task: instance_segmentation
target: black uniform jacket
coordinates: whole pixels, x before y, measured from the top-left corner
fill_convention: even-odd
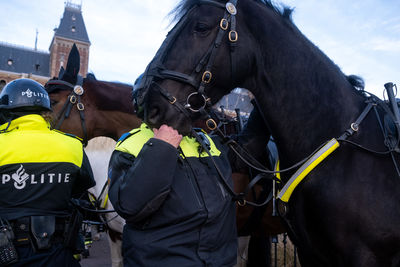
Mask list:
[[[69,213],[68,204],[73,194],[78,194],[95,185],[91,168],[87,157],[83,150],[82,143],[76,138],[54,130],[50,130],[48,123],[39,115],[26,115],[13,120],[8,127],[8,123],[0,125],[0,130],[8,129],[0,134],[0,217],[11,220],[25,216],[40,215],[65,215]]]
[[[120,139],[111,158],[109,171],[110,181],[110,199],[115,209],[127,222],[124,229],[123,240],[123,246],[124,266],[232,266],[236,263],[237,245],[237,236],[235,218],[235,205],[230,196],[220,182],[215,168],[208,156],[204,151],[199,158],[198,145],[194,138],[184,137],[181,142],[179,149],[161,140],[153,138],[153,132],[143,123],[141,128],[133,130],[126,136]],[[225,154],[219,150],[211,139],[207,137],[211,144],[211,153],[224,174],[225,179],[232,187],[231,169]]]

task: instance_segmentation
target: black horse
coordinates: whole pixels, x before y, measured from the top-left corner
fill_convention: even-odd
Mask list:
[[[384,143],[384,135],[379,122],[383,117],[385,107],[379,99],[356,89],[338,67],[300,32],[290,19],[291,9],[287,8],[280,10],[268,1],[254,0],[189,0],[181,2],[175,10],[178,21],[147,68],[135,96],[139,109],[148,124],[156,127],[166,122],[184,134],[190,134],[192,121],[207,113],[207,108],[236,87],[247,88],[254,94],[277,145],[282,170],[305,159],[324,144],[327,150],[335,150],[300,182],[291,195],[280,198],[287,202],[286,217],[291,237],[299,247],[299,254],[302,266],[382,266],[400,266],[400,178],[395,168],[399,158],[392,146],[388,148]],[[283,182],[288,182],[294,170],[282,174]]]

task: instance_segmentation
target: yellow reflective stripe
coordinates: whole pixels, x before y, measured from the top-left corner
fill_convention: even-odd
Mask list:
[[[300,182],[305,178],[308,173],[312,170],[323,160],[330,154],[339,147],[338,141],[334,138],[331,140],[318,151],[298,169],[292,176],[279,193],[278,198],[285,202],[288,202],[293,192]]]
[[[93,206],[97,207],[96,206],[96,200],[97,200],[95,196],[95,195],[89,192],[88,193],[88,197]],[[108,190],[105,190],[106,193],[105,198],[103,201],[103,203],[99,208],[105,209],[107,201],[108,201]],[[99,198],[101,197],[100,195]]]
[[[95,194],[90,193],[89,191],[88,193],[88,197],[93,206],[95,206],[96,200],[96,199],[94,195]]]
[[[191,138],[186,136],[181,140],[180,147],[184,155],[180,155],[183,157],[199,157],[199,149],[200,145],[196,140],[195,138]],[[213,141],[208,135],[205,135],[209,141],[210,143],[210,152],[211,156],[220,156],[221,152],[218,150]],[[208,157],[208,156],[207,152],[203,151],[200,156],[201,157]]]
[[[82,145],[78,139],[66,136],[63,134],[48,130],[41,131],[35,130],[26,130],[22,131],[14,130],[14,131],[0,134],[0,145],[1,149],[0,158],[0,166],[9,164],[26,163],[40,163],[63,162],[67,162],[72,163],[81,168],[83,156],[83,150]]]
[[[132,133],[136,133],[122,141],[117,143],[115,150],[131,154],[136,157],[139,153],[143,146],[148,140],[154,136],[153,132],[146,124],[142,124],[140,129],[135,129],[129,132]],[[180,147],[184,155],[180,155],[183,157],[199,157],[198,149],[200,145],[195,139],[187,136],[184,136],[180,144]],[[220,156],[221,152],[217,148],[212,139],[207,135],[206,136],[210,143],[210,152],[212,156]],[[206,152],[202,152],[201,157],[208,157],[208,154]]]
[[[108,190],[107,193],[104,199],[103,204],[101,207],[101,208],[105,209],[108,199]]]
[[[278,159],[275,164],[275,166],[274,171],[279,171],[280,169],[280,163],[279,159]],[[281,179],[281,174],[278,172],[276,174],[275,172],[276,179],[277,177],[280,181]]]
[[[154,134],[152,130],[145,125],[147,124],[142,123],[139,129],[134,129],[129,133],[135,133],[135,134],[129,137],[122,142],[117,142],[115,150],[131,154],[136,157],[139,153],[143,146],[148,140],[154,136]]]

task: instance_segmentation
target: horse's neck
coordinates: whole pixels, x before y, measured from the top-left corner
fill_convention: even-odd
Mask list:
[[[134,113],[133,106],[131,102],[131,87],[126,85],[103,82],[97,82],[92,85],[94,94],[92,96],[93,98],[97,97],[98,101],[95,102],[94,113],[93,111],[91,121],[93,122],[91,125],[91,138],[99,136],[104,136],[109,137],[117,141],[121,135],[135,128],[139,127],[141,121]]]
[[[121,111],[109,111],[99,110],[96,115],[97,116],[93,131],[93,137],[102,136],[110,137],[116,141],[121,137],[121,135],[131,130],[140,126],[141,121],[133,114],[126,113]]]
[[[262,110],[271,130],[280,152],[291,161],[297,161],[313,151],[324,142],[334,137],[338,137],[349,127],[351,122],[355,120],[363,106],[363,99],[351,87],[344,74],[317,48],[293,27],[275,21],[275,25],[264,24],[267,29],[258,37],[258,41],[263,50],[259,59],[258,65],[263,67],[259,68],[256,78],[257,82],[253,88],[249,88],[254,94],[261,105]],[[270,36],[280,36],[272,41]]]

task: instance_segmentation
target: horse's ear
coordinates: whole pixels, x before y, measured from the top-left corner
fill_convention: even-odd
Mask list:
[[[74,43],[70,52],[69,55],[67,64],[66,69],[62,77],[62,80],[67,81],[73,84],[75,84],[77,80],[77,76],[79,72],[80,68],[80,55],[75,43]]]
[[[95,80],[97,80],[94,74],[92,73],[88,73],[86,77],[86,79],[91,80],[97,81]]]
[[[59,72],[58,79],[60,79],[61,80],[65,72],[65,70],[63,66],[62,65]]]

